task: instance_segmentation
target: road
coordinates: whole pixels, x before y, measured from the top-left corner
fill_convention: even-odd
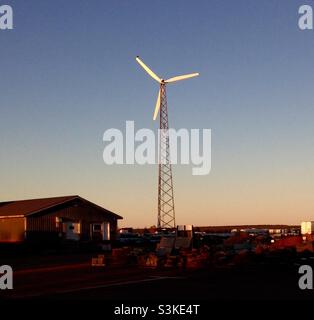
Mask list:
[[[135,266],[128,266],[92,267],[87,263],[73,263],[65,265],[18,270],[14,272],[14,289],[0,292],[0,298],[17,299],[33,298],[40,299],[79,300],[105,300],[152,301],[162,299],[166,301],[182,300],[186,301],[197,300],[286,300],[314,300],[314,290],[303,291],[298,288],[298,278],[297,269],[283,265],[269,266],[251,266],[232,268],[221,268],[213,270],[184,271],[168,270],[155,270],[139,268]]]

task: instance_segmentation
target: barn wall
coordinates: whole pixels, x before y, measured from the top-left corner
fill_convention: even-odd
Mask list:
[[[1,218],[0,221],[0,242],[17,242],[24,241],[25,231],[25,224],[23,216],[18,218]]]
[[[39,236],[39,232],[48,232],[53,234],[56,238],[61,231],[62,233],[62,223],[56,223],[56,217],[61,218],[64,220],[68,219],[74,222],[81,222],[81,231],[82,239],[90,239],[90,227],[91,223],[95,223],[110,222],[112,237],[114,238],[117,226],[117,220],[110,215],[106,216],[102,210],[93,207],[86,204],[75,204],[72,206],[58,209],[48,213],[37,215],[33,215],[27,218],[27,231],[28,237],[32,234],[37,233]]]

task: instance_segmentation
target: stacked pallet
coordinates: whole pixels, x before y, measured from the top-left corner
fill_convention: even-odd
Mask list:
[[[175,267],[177,266],[180,259],[180,257],[178,256],[168,255],[165,262],[164,267],[169,268]]]
[[[138,256],[137,262],[140,267],[153,268],[157,268],[159,263],[159,260],[155,253],[150,253],[147,255],[142,255]]]
[[[146,267],[155,268],[158,266],[158,257],[154,254],[150,254],[147,256],[146,263]]]
[[[92,257],[91,264],[94,267],[104,267],[105,265],[105,256],[103,255],[98,255],[97,257],[93,258]]]
[[[112,249],[112,251],[110,259],[110,264],[116,266],[122,266],[128,264],[130,249],[131,248],[125,247],[121,248],[118,248]]]
[[[178,266],[188,269],[198,269],[206,267],[208,263],[209,257],[207,252],[205,251],[201,251],[193,250],[189,252],[183,251],[181,253],[181,258],[183,258],[179,261]]]

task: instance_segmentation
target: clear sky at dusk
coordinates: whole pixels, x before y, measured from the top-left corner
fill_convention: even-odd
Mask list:
[[[191,166],[177,165],[173,167],[177,224],[210,225],[276,223],[298,223],[302,220],[314,220],[314,31],[301,31],[298,27],[298,7],[305,3],[314,5],[314,0],[274,0],[252,1],[248,0],[160,1],[105,1],[49,0],[13,1],[7,0],[0,3],[12,5],[14,12],[14,30],[0,31],[0,201],[6,200],[78,194],[123,216],[122,225],[145,226],[156,224],[157,214],[157,166],[105,165],[102,156],[104,145],[102,138],[104,131],[110,128],[124,129],[126,120],[134,120],[136,127],[157,129],[158,123],[151,120],[159,85],[147,76],[135,61],[137,54],[161,76],[165,78],[184,73],[199,72],[200,77],[168,87],[169,121],[172,128],[212,128],[212,172],[206,176],[191,176]]]

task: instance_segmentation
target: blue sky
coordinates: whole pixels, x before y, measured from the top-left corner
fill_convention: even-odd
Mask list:
[[[72,194],[79,194],[124,216],[124,225],[147,226],[156,223],[157,187],[157,166],[106,166],[102,159],[103,148],[102,135],[107,128],[124,128],[126,120],[134,120],[138,128],[158,128],[152,118],[158,87],[137,65],[134,59],[137,54],[158,74],[165,78],[184,73],[201,72],[199,78],[176,84],[168,88],[169,118],[170,126],[176,128],[212,128],[212,172],[206,177],[192,177],[190,167],[176,165],[174,171],[177,222],[208,225],[254,223],[298,223],[304,219],[313,219],[314,211],[314,106],[313,83],[314,31],[299,31],[298,26],[298,7],[305,3],[314,5],[314,1],[293,0],[237,1],[58,1],[5,1],[14,9],[14,30],[0,32],[0,58],[1,68],[0,87],[1,199],[6,200]]]

